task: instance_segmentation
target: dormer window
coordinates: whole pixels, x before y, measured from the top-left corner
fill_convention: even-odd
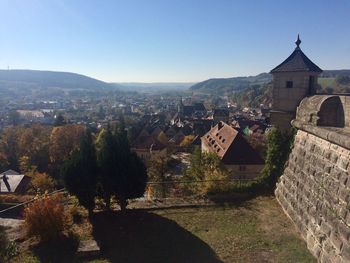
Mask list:
[[[286,88],[293,88],[293,81],[286,81]]]

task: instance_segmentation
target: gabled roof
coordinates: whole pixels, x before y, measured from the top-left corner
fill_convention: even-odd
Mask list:
[[[8,176],[6,175],[0,175],[0,193],[18,193],[23,192],[24,189],[28,184],[31,178],[22,174],[12,174]]]
[[[224,164],[229,165],[250,165],[254,164],[257,165],[264,164],[264,160],[260,156],[250,145],[238,132],[238,131],[223,122],[220,122],[201,138],[202,142],[206,144],[211,151],[217,154]]]
[[[0,174],[0,178],[2,175],[18,175],[19,173],[18,172],[11,169],[8,170]]]
[[[297,46],[292,54],[284,61],[279,65],[273,69],[272,69],[270,73],[291,72],[312,72],[321,73],[322,69],[320,68],[309,59],[302,51],[299,46],[301,42],[298,34],[298,40],[297,38],[296,44]]]
[[[139,150],[162,150],[167,147],[166,146],[158,140],[152,136],[141,136],[136,139],[136,141],[132,144],[132,148]]]

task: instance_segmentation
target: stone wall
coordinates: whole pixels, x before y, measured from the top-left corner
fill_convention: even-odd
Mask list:
[[[316,95],[303,100],[298,108],[296,120],[291,123],[298,129],[293,148],[283,174],[278,183],[275,193],[278,200],[286,213],[293,221],[307,243],[308,248],[320,262],[350,262],[350,130],[348,126],[349,102],[350,97],[344,96],[324,96]],[[323,126],[324,123],[331,123],[335,126]],[[324,120],[330,116],[334,120]],[[326,107],[328,102],[331,107]],[[328,114],[323,109],[329,110]],[[335,121],[333,116],[338,116]]]

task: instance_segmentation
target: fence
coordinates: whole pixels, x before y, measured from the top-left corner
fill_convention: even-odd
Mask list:
[[[187,181],[181,180],[176,180],[157,182],[148,182],[146,188],[145,197],[149,200],[155,199],[176,198],[181,198],[201,196],[209,194],[223,193],[234,192],[239,192],[243,191],[253,184],[259,181],[255,179],[235,179],[233,180],[203,180],[199,181],[193,180],[194,181],[188,180]]]
[[[175,180],[159,182],[147,182],[144,198],[138,199],[139,203],[146,200],[150,201],[157,200],[167,200],[171,199],[176,200],[177,198],[179,202],[187,198],[195,198],[209,193],[210,194],[234,192],[238,193],[246,190],[248,187],[257,182],[257,180],[247,179],[236,179],[232,180],[209,180],[193,181]],[[6,214],[12,210],[21,209],[26,205],[36,200],[36,197],[28,201],[11,206],[0,211],[0,217]],[[52,195],[60,192],[67,193],[64,187],[61,189],[57,190],[50,193],[47,195]]]

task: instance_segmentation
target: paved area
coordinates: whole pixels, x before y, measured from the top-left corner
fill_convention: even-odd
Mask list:
[[[0,225],[5,227],[9,240],[14,241],[22,238],[24,234],[24,230],[23,225],[24,220],[7,218],[0,218]]]

